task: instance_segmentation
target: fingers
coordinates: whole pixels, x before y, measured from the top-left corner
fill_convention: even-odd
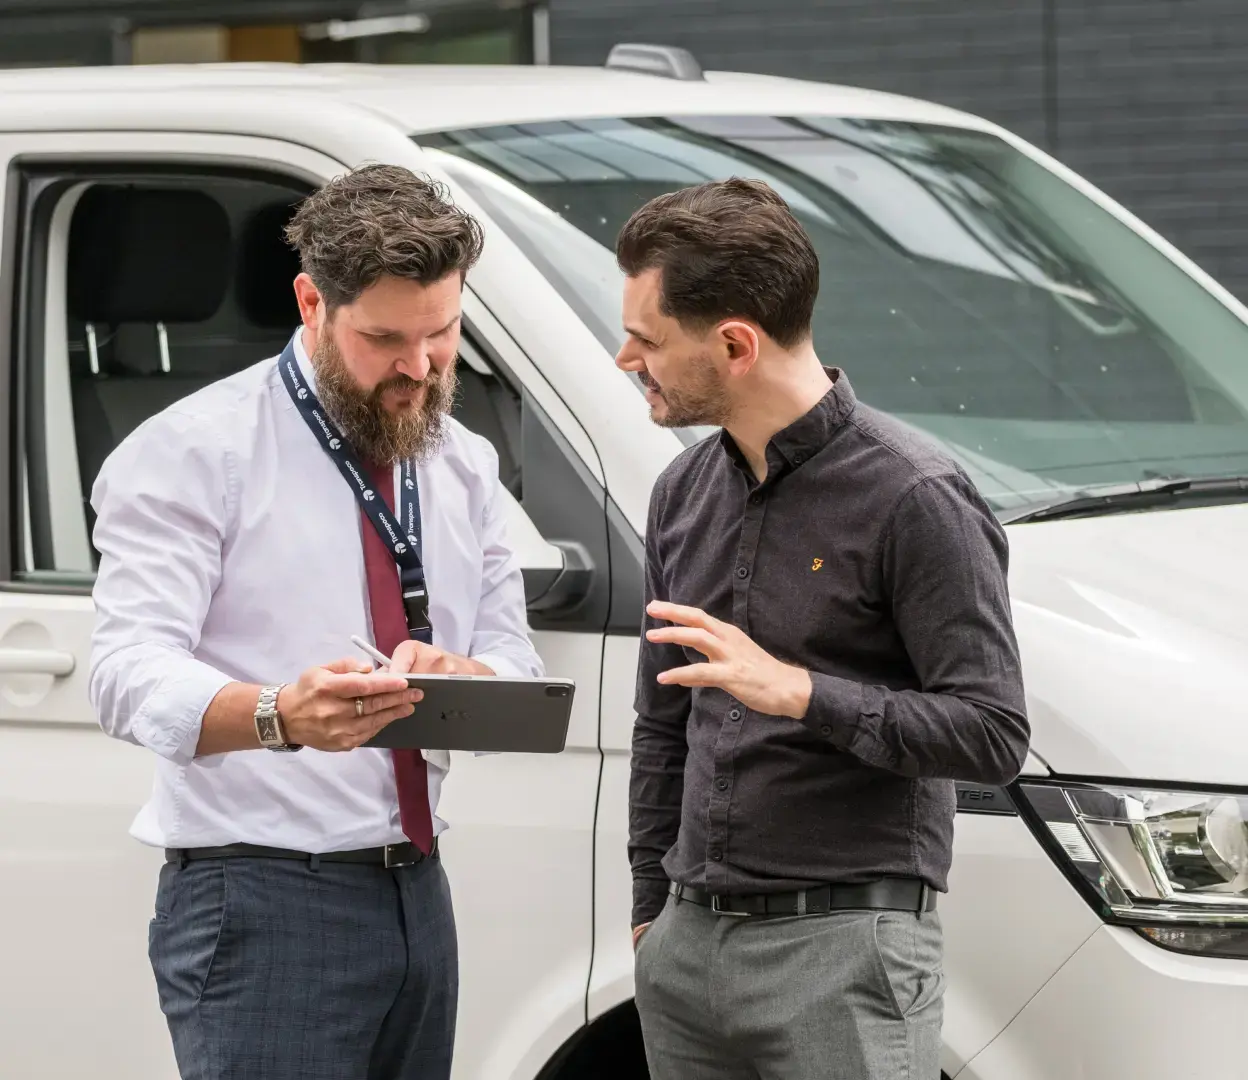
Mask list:
[[[414,712],[414,705],[403,705],[393,708],[384,710],[374,716],[372,728],[366,739],[360,741],[366,741],[389,724],[398,719],[410,715]]]
[[[649,641],[657,643],[670,643],[692,648],[711,659],[721,659],[723,655],[723,642],[709,631],[703,629],[677,626],[671,626],[648,630],[646,636]]]
[[[409,639],[397,644],[391,655],[391,664],[387,670],[393,674],[406,674],[415,670],[419,670],[422,658],[429,652],[436,653],[440,651],[420,641]]]
[[[404,690],[407,686],[404,676],[377,671],[365,673],[326,673],[316,685],[317,690],[331,696],[341,698],[370,697],[377,694],[394,693]]]
[[[355,714],[353,702],[342,702],[340,707],[351,710],[327,723],[324,744],[319,748],[333,751],[347,751],[363,745],[389,724],[397,719],[413,714],[416,702],[423,698],[423,691],[411,690],[398,695],[378,695],[364,700],[366,712],[359,716]]]
[[[647,607],[647,613],[657,619],[686,626],[697,627],[710,632],[716,632],[720,622],[698,608],[659,601],[652,601]]]
[[[714,686],[723,688],[724,677],[726,673],[722,665],[710,663],[700,663],[673,669],[660,673],[657,677],[657,681],[666,685],[676,685],[688,687],[703,686]]]
[[[401,706],[405,706],[416,703],[423,699],[423,691],[416,689],[410,689],[395,693],[378,694],[362,698],[363,706],[363,716],[374,716],[383,712],[388,712]],[[354,703],[351,701],[351,715],[354,716]]]

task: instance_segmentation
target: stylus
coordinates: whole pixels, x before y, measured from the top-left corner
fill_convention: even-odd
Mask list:
[[[356,635],[351,635],[350,640],[359,648],[365,652],[381,666],[388,668],[392,662],[391,658],[381,652],[368,642]]]

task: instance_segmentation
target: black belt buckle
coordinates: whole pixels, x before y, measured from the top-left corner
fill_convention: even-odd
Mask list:
[[[711,896],[711,910],[718,915],[745,918],[749,918],[751,913],[746,911],[738,911],[723,907],[722,903],[730,898],[716,894]]]
[[[383,864],[385,868],[396,868],[413,865],[424,858],[423,853],[413,844],[407,842],[387,845],[383,849]]]

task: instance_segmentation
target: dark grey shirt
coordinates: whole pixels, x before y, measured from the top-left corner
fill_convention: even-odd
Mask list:
[[[844,373],[830,369],[835,384],[815,408],[773,438],[767,449],[767,478],[760,485],[727,433],[698,443],[665,469],[652,494],[647,534],[646,598],[696,606],[740,628],[771,655],[811,670],[814,691],[804,720],[759,714],[718,689],[689,689],[656,683],[658,672],[706,659],[692,649],[641,642],[632,751],[629,848],[634,880],[633,925],[648,921],[662,908],[669,880],[722,893],[784,891],[824,883],[860,883],[886,875],[917,876],[944,892],[951,858],[955,778],[1000,785],[1020,772],[1030,735],[1006,582],[1007,542],[1003,529],[962,470],[927,440],[857,400]]]

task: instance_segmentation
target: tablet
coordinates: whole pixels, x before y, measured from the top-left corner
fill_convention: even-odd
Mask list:
[[[364,746],[386,748],[496,752],[559,753],[564,749],[575,691],[575,681],[567,679],[460,675],[436,675],[413,673],[406,675],[409,686],[423,690],[424,698],[415,704],[413,714],[391,722]]]

